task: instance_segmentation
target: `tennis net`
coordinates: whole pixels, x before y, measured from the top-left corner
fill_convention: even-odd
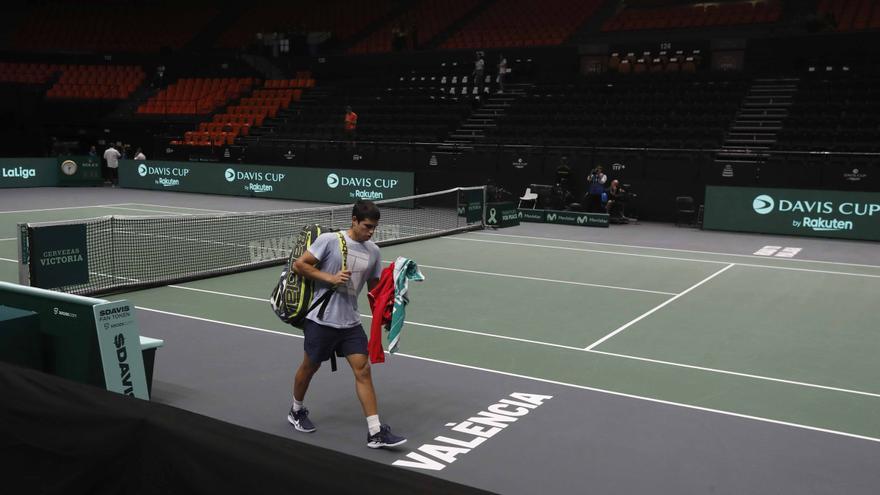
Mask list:
[[[351,204],[336,206],[289,210],[203,215],[149,216],[109,216],[83,220],[19,224],[19,283],[81,295],[92,295],[164,285],[281,264],[287,260],[299,231],[303,226],[314,223],[333,229],[349,228],[351,223]],[[484,228],[485,187],[466,187],[395,199],[376,201],[381,211],[381,220],[372,238],[381,246]]]

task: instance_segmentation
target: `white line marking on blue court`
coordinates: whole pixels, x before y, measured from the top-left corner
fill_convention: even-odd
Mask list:
[[[395,356],[405,357],[418,360],[518,378],[622,397],[717,414],[762,422],[833,435],[880,443],[880,438],[873,437],[795,423],[698,406],[620,392],[524,375],[429,358],[401,353],[396,353]],[[135,307],[140,310],[172,316],[262,332],[294,338],[302,338],[302,336],[273,330],[187,315],[139,306]]]
[[[17,238],[0,238],[0,241],[13,241],[17,240]]]
[[[634,324],[638,322],[700,286],[736,265],[732,263],[700,281],[690,287],[682,292],[639,316],[596,341],[590,345],[584,348],[584,350],[591,350],[597,346]]]
[[[161,210],[156,210],[137,208],[132,208],[117,206],[110,207],[105,207],[103,208],[118,210],[134,211],[139,212],[158,213],[166,215],[191,215],[187,213],[176,212]]]
[[[0,214],[23,213],[35,212],[52,211],[65,210],[78,209],[101,208],[105,208],[128,205],[130,203],[121,203],[117,204],[105,204],[97,205],[77,206],[73,206],[50,208],[38,209],[18,210],[14,210],[0,211]]]
[[[623,354],[601,351],[593,349],[586,352],[633,360],[641,361],[677,367],[730,375],[760,380],[794,385],[831,391],[866,396],[876,398],[880,398],[880,394],[851,389],[822,385],[806,382],[783,379],[732,371],[673,362]]]
[[[771,256],[778,252],[783,246],[768,246],[763,247],[757,251],[752,254],[758,256],[766,257],[767,256]]]
[[[548,241],[555,241],[573,243],[598,245],[638,249],[667,251],[687,253],[737,257],[758,258],[763,258],[763,256],[759,256],[744,254],[729,253],[673,248],[607,243],[591,241],[577,240],[519,235],[488,233],[479,232],[473,234],[483,236],[506,237],[516,238],[533,239]],[[880,268],[880,265],[863,264],[805,259],[791,259],[790,261],[805,263],[815,263],[857,267],[876,268]]]
[[[832,391],[880,398],[880,394],[828,386],[751,374],[698,366],[614,353],[526,339],[438,325],[407,321],[405,324],[466,334],[477,335],[497,339],[564,349],[610,356],[677,367],[692,369],[714,373],[745,377],[758,380],[775,382]],[[168,287],[248,300],[264,303],[269,303],[268,299],[183,286],[169,285]],[[370,314],[360,314],[362,318],[373,319]]]
[[[525,247],[532,247],[561,250],[570,251],[595,253],[622,256],[627,256],[657,259],[716,264],[728,264],[728,262],[722,261],[662,256],[636,253],[624,253],[613,251],[600,250],[539,244],[509,242],[505,241],[485,240],[453,236],[438,238],[445,240],[474,242],[498,244]]]
[[[684,261],[717,264],[728,264],[729,262],[723,261],[707,260],[688,258],[670,257],[633,253],[623,253],[611,251],[597,250],[538,244],[484,240],[452,236],[438,238],[446,240],[492,243],[498,244],[552,249],[581,252],[590,252],[614,255],[640,257],[665,260]],[[736,263],[737,266],[743,266],[777,270],[799,271],[803,272],[828,274],[869,278],[880,278],[880,275],[822,270],[780,266],[743,263]],[[787,259],[785,261],[805,261],[807,260]],[[866,267],[879,268],[880,267],[872,265],[862,265]]]
[[[640,292],[674,296],[676,293],[643,289],[579,282],[543,278],[491,272],[480,271],[445,267],[419,264],[418,266],[422,268],[443,270],[484,275],[547,282],[592,287],[612,289],[616,290]],[[383,263],[387,264],[392,262],[383,260]]]
[[[186,207],[170,205],[163,205],[140,203],[128,203],[125,205],[132,206],[143,206],[163,208],[180,209],[186,210],[201,211],[221,213],[237,213],[231,211],[201,208]]]

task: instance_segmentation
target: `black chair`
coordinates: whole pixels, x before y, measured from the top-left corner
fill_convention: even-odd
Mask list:
[[[675,200],[676,207],[675,216],[675,225],[678,226],[683,223],[686,225],[690,226],[694,225],[695,215],[696,212],[693,197],[687,196],[677,196]]]

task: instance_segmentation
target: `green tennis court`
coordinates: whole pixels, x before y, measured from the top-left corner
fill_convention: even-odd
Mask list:
[[[428,279],[413,286],[399,355],[450,366],[583,390],[606,392],[632,399],[630,407],[639,408],[645,401],[802,431],[866,442],[875,456],[880,436],[880,374],[877,296],[880,291],[880,265],[776,258],[712,251],[663,248],[563,238],[560,227],[546,233],[523,227],[505,230],[472,232],[382,248],[386,263],[404,255],[416,261]],[[133,300],[146,320],[153,314],[213,323],[218,336],[229,323],[256,333],[263,331],[297,335],[298,331],[279,322],[266,301],[280,269],[271,268],[111,296]],[[54,220],[114,214],[179,215],[197,211],[156,205],[118,204],[74,209],[0,213],[0,280],[17,282],[14,224],[20,221]],[[409,391],[412,401],[430,397],[430,391]],[[366,325],[370,322],[366,297],[359,305]],[[351,385],[346,379],[333,382],[343,388]],[[156,374],[161,381],[162,363]]]

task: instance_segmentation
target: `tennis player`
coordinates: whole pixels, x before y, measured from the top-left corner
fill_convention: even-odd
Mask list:
[[[307,315],[303,330],[305,338],[303,360],[296,373],[293,389],[293,403],[287,419],[298,431],[310,433],[317,429],[308,416],[309,411],[302,405],[311,380],[320,367],[335,351],[344,356],[350,365],[355,378],[357,396],[361,403],[368,427],[367,446],[371,448],[392,447],[406,443],[406,438],[393,434],[389,426],[380,423],[376,396],[371,376],[366,335],[361,323],[357,305],[358,296],[366,282],[370,290],[379,282],[382,267],[379,248],[371,239],[380,219],[380,211],[372,201],[360,200],[352,208],[351,227],[344,233],[347,249],[347,270],[342,270],[342,255],[337,234],[333,232],[321,234],[294,264],[294,269],[300,275],[315,281],[314,301],[335,286],[337,291],[330,299],[323,316],[319,318],[319,307]]]

